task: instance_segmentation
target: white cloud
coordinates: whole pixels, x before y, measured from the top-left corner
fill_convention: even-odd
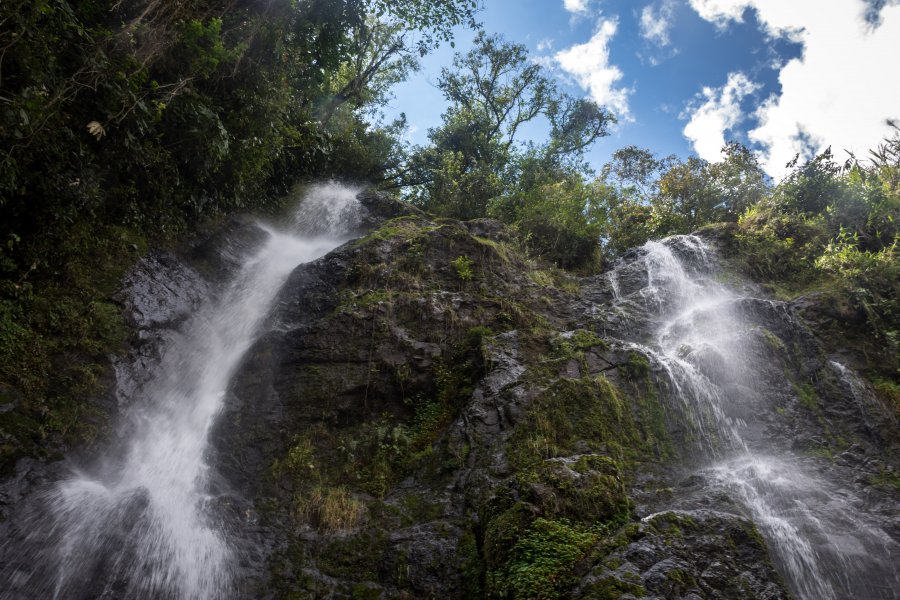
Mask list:
[[[661,47],[668,46],[671,42],[669,35],[669,30],[671,29],[675,6],[674,0],[664,0],[657,10],[652,4],[644,7],[641,12],[639,23],[641,36],[651,42]]]
[[[586,14],[588,11],[589,0],[564,0],[564,7],[566,11],[576,14]]]
[[[602,19],[598,24],[596,32],[588,42],[576,45],[555,54],[554,58],[561,69],[573,77],[580,87],[587,91],[592,99],[600,105],[605,106],[623,120],[632,120],[627,102],[632,89],[615,86],[623,76],[622,71],[616,66],[609,63],[609,43],[617,31],[618,24],[616,19]]]
[[[549,38],[544,38],[538,42],[536,46],[537,50],[541,52],[549,50],[552,50],[554,41]]]
[[[761,145],[763,166],[775,177],[785,174],[784,165],[798,153],[805,159],[831,145],[837,150],[846,149],[861,155],[878,144],[889,131],[885,119],[900,119],[900,79],[890,70],[900,47],[900,2],[891,0],[874,16],[871,4],[863,0],[714,0],[690,0],[692,7],[704,18],[720,26],[741,20],[745,9],[754,9],[767,34],[773,37],[786,37],[803,44],[803,55],[782,65],[779,72],[780,93],[772,94],[755,112],[759,125],[748,133],[749,139]]]
[[[752,0],[690,0],[690,4],[699,15],[704,19],[716,25],[721,28],[726,28],[730,21],[742,22],[742,16],[746,8],[751,4]]]
[[[758,89],[759,85],[751,81],[741,72],[729,73],[726,84],[719,88],[704,88],[699,96],[702,102],[687,109],[686,114],[690,119],[683,131],[686,138],[690,140],[696,153],[703,159],[713,162],[722,159],[721,150],[726,141],[725,133],[740,124],[744,117],[739,104],[745,97]]]

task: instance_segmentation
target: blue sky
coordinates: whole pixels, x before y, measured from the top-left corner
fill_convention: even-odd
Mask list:
[[[617,148],[632,144],[648,148],[659,154],[696,155],[714,161],[724,140],[739,140],[757,151],[768,172],[777,178],[784,172],[784,164],[798,152],[807,157],[831,144],[841,157],[844,147],[862,155],[890,132],[885,119],[900,119],[900,80],[895,71],[900,52],[900,0],[484,0],[479,17],[486,31],[525,45],[534,59],[542,62],[570,95],[592,97],[618,115],[619,121],[612,134],[596,144],[588,159],[598,169]],[[442,66],[449,66],[454,52],[468,50],[475,33],[460,28],[456,35],[456,49],[445,46],[423,60],[423,69],[396,87],[387,114],[406,113],[410,127],[409,138],[415,143],[426,143],[428,128],[438,126],[445,102],[434,84]],[[540,126],[526,132],[538,139],[545,133]]]

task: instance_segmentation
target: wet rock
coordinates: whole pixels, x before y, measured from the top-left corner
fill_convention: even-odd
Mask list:
[[[388,220],[404,216],[414,216],[425,217],[424,213],[417,208],[407,203],[398,200],[389,194],[366,189],[356,197],[362,206],[367,210],[361,222],[359,233],[364,234],[373,230]]]
[[[694,471],[729,446],[715,429],[711,406],[686,406],[686,380],[674,378],[675,367],[700,371],[733,404],[727,417],[742,428],[748,444],[803,455],[813,468],[827,469],[842,497],[865,491],[866,508],[885,524],[893,517],[892,493],[875,490],[868,482],[884,476],[879,425],[859,416],[867,410],[828,364],[818,335],[815,299],[784,303],[753,296],[728,299],[724,307],[753,325],[731,331],[745,361],[734,367],[718,348],[691,341],[669,358],[652,349],[674,299],[648,290],[647,249],[630,250],[609,273],[577,280],[577,286],[539,286],[514,248],[515,240],[497,220],[433,220],[413,207],[382,194],[363,193],[360,237],[291,273],[265,325],[238,368],[210,437],[210,504],[237,555],[238,598],[306,597],[461,598],[485,596],[487,585],[509,575],[510,557],[536,539],[538,519],[572,535],[596,535],[590,547],[559,576],[561,598],[788,598],[763,541],[736,496],[712,470]],[[179,256],[152,252],[128,276],[122,300],[140,334],[129,356],[116,363],[121,403],[137,396],[181,322],[230,277],[243,256],[259,246],[268,234],[248,219],[233,219]],[[720,265],[687,237],[663,243],[693,276],[711,278]],[[48,477],[37,465],[0,485],[0,512]],[[672,326],[669,334],[690,331],[720,332],[704,314]],[[570,339],[576,329],[600,338],[561,355],[553,340]],[[852,442],[823,459],[844,432]],[[729,370],[748,369],[736,383]]]
[[[632,594],[636,597],[729,599],[734,598],[761,599],[786,599],[790,597],[768,557],[767,549],[751,521],[734,515],[707,510],[671,511],[647,517],[629,534],[630,540],[611,552],[582,579],[572,594],[572,598],[587,597],[600,590],[617,591],[622,594]]]
[[[465,585],[458,567],[459,559],[458,545],[464,531],[451,522],[438,521],[391,532],[388,539],[389,546],[382,567],[383,581],[396,581],[398,585],[416,597],[458,597]]]
[[[270,235],[260,225],[258,220],[248,215],[239,215],[229,218],[223,225],[207,235],[192,240],[185,252],[185,259],[204,275],[206,279],[221,284],[227,282],[240,267],[244,258],[259,248]]]
[[[159,328],[175,328],[185,319],[196,311],[199,306],[209,295],[209,286],[199,273],[172,254],[163,251],[153,250],[140,260],[125,276],[122,287],[117,296],[124,305],[126,318],[141,332]]]

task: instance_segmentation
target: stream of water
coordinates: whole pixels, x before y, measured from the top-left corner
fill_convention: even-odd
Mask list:
[[[209,511],[209,465],[206,459],[209,432],[221,409],[228,385],[246,352],[254,342],[273,301],[289,274],[300,264],[318,258],[345,241],[360,219],[356,191],[333,184],[314,187],[305,197],[288,231],[260,225],[268,237],[244,262],[229,285],[191,316],[163,351],[156,377],[145,385],[143,397],[135,399],[126,418],[130,438],[121,456],[105,456],[85,468],[73,464],[70,476],[50,488],[43,497],[45,509],[31,519],[35,569],[31,572],[5,573],[12,584],[0,592],[2,598],[56,598],[62,600],[85,598],[177,598],[185,600],[223,598],[230,596],[233,556],[226,535],[217,525],[213,511]]]
[[[41,493],[39,506],[18,530],[27,532],[15,551],[23,555],[11,561],[7,547],[1,599],[225,599],[234,594],[233,574],[239,558],[215,509],[207,440],[241,360],[256,341],[278,292],[296,266],[320,257],[346,240],[359,222],[362,210],[352,190],[331,184],[313,188],[286,230],[260,224],[266,239],[243,259],[231,281],[194,311],[161,349],[160,365],[124,410],[122,435],[127,441],[87,464],[67,463],[68,474]],[[709,497],[724,493],[737,500],[759,526],[788,585],[800,600],[885,600],[897,598],[900,582],[897,568],[898,544],[861,508],[866,505],[853,489],[770,440],[764,415],[780,410],[803,389],[782,358],[785,341],[770,329],[794,326],[784,304],[743,294],[715,279],[715,258],[703,241],[694,236],[678,236],[648,243],[608,274],[614,298],[604,310],[621,315],[621,344],[648,357],[668,396],[691,425],[692,467],[702,476]],[[829,367],[864,416],[872,406],[865,383],[843,364],[831,360]]]
[[[800,457],[780,449],[766,434],[763,412],[774,413],[798,387],[785,365],[779,366],[777,352],[784,343],[765,325],[790,323],[790,317],[781,303],[747,297],[714,280],[714,259],[705,243],[695,236],[677,236],[658,242],[647,242],[633,260],[624,261],[608,275],[614,298],[611,308],[625,316],[646,315],[648,320],[626,332],[626,346],[645,354],[694,428],[698,470],[707,482],[707,495],[723,491],[739,501],[760,528],[788,585],[800,600],[886,600],[899,597],[898,544],[859,508],[865,503],[847,487],[805,467]],[[864,384],[843,365],[830,363],[859,404],[863,402]]]

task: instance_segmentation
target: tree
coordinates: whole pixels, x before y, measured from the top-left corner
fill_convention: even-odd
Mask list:
[[[605,164],[600,177],[615,186],[623,197],[638,201],[649,202],[658,190],[658,181],[661,175],[673,165],[677,160],[674,155],[659,159],[649,150],[632,145],[618,150],[613,154],[611,162]]]
[[[411,159],[408,174],[401,183],[413,187],[410,196],[414,202],[433,212],[464,219],[485,216],[490,199],[509,192],[507,172],[526,151],[551,165],[576,161],[597,138],[607,134],[607,127],[614,119],[608,112],[589,100],[572,98],[562,93],[539,65],[529,61],[525,47],[482,32],[477,36],[472,51],[455,56],[452,67],[442,71],[437,85],[451,105],[443,115],[443,124],[429,133],[431,145],[417,150]],[[550,134],[547,143],[529,146],[519,143],[517,137],[523,125],[542,119],[549,126]]]
[[[758,161],[757,155],[741,144],[733,141],[726,143],[722,150],[725,155],[724,160],[708,165],[709,176],[713,180],[724,210],[724,220],[736,221],[748,207],[760,201],[769,191],[768,179]]]
[[[631,146],[619,150],[602,170],[600,179],[608,190],[609,213],[608,228],[604,235],[607,251],[614,255],[649,239],[690,232],[706,224],[721,221],[736,221],[748,206],[760,201],[768,191],[767,180],[754,154],[741,144],[730,142],[723,149],[724,159],[713,164],[694,156],[682,161],[674,156],[659,158],[650,151]]]
[[[371,126],[363,113],[384,100],[387,87],[408,72],[418,55],[449,39],[457,24],[473,25],[477,4],[469,0],[5,0],[0,3],[0,234],[0,386],[23,393],[10,423],[28,423],[12,431],[0,425],[0,469],[36,439],[66,434],[78,438],[84,399],[94,397],[99,357],[115,352],[119,309],[108,302],[112,289],[147,238],[163,238],[234,210],[278,211],[290,185],[303,178],[337,176],[380,180],[397,141],[397,128]]]

